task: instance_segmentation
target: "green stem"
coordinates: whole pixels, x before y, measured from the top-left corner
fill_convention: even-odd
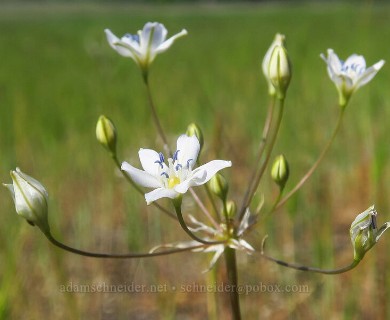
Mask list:
[[[163,129],[158,117],[154,102],[152,96],[150,87],[147,75],[145,78],[144,76],[144,81],[147,93],[148,100],[153,120],[155,124],[159,135],[163,142],[165,151],[168,153],[166,154],[171,154],[171,152]]]
[[[99,258],[111,258],[118,259],[141,258],[145,258],[159,256],[167,255],[177,253],[188,251],[195,249],[204,247],[204,245],[198,245],[190,247],[184,248],[179,248],[167,251],[156,252],[148,253],[139,253],[117,254],[95,253],[81,250],[70,247],[62,243],[57,240],[49,233],[45,233],[45,235],[50,242],[54,245],[66,251],[76,254],[88,257]]]
[[[255,165],[249,177],[251,181],[248,185],[247,189],[244,195],[244,198],[243,203],[246,203],[248,200],[248,198],[253,187],[254,179],[251,177],[255,177],[260,165],[262,156],[265,149],[266,144],[270,130],[270,128],[272,121],[275,103],[275,96],[273,96],[270,104],[268,108],[266,119],[263,130],[262,135],[262,137],[260,141],[258,151],[255,162]]]
[[[263,161],[256,175],[255,174],[254,182],[250,191],[247,196],[244,200],[240,210],[239,222],[243,218],[246,209],[249,205],[256,191],[262,177],[268,164],[276,139],[280,126],[283,114],[284,104],[284,99],[277,99],[278,103],[277,113],[278,111],[276,122],[272,132],[270,132],[271,138],[270,142],[266,151],[265,159]]]
[[[340,111],[336,126],[330,139],[324,148],[316,161],[313,165],[297,184],[295,186],[278,204],[275,209],[275,210],[279,208],[295,193],[300,189],[313,173],[317,168],[327,153],[335,138],[341,126],[343,116],[345,108],[340,108]]]
[[[183,217],[181,210],[181,199],[177,198],[172,200],[176,211],[178,220],[181,226],[186,233],[193,239],[198,242],[209,245],[212,245],[225,243],[225,241],[210,241],[204,240],[198,237],[193,233],[189,229],[184,220]]]
[[[232,316],[232,320],[240,320],[241,318],[239,298],[238,291],[238,280],[236,260],[236,253],[234,249],[226,247],[224,253],[226,264],[227,274],[229,289],[229,293]]]

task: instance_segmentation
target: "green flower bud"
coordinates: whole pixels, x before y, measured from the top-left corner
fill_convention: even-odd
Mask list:
[[[273,97],[276,93],[276,91],[271,81],[269,76],[270,62],[272,54],[276,46],[284,46],[285,40],[285,36],[281,34],[277,33],[279,34],[276,34],[273,42],[267,51],[264,57],[262,64],[262,70],[265,77],[268,83],[269,89],[269,95]]]
[[[227,194],[229,186],[226,180],[220,173],[216,173],[210,180],[208,183],[211,191],[223,201],[227,200],[226,199]]]
[[[230,200],[226,202],[226,209],[228,218],[233,219],[235,216],[237,211],[237,207],[236,203],[232,200]]]
[[[111,120],[106,117],[107,116],[101,115],[98,120],[96,127],[96,137],[99,142],[113,155],[116,155],[116,146],[117,136],[115,127]]]
[[[186,133],[187,136],[191,136],[195,135],[196,136],[198,140],[200,145],[200,149],[204,148],[203,147],[204,141],[203,134],[201,130],[197,124],[193,123],[190,123],[192,124],[188,125]]]
[[[284,188],[285,185],[289,177],[289,168],[288,163],[284,155],[279,155],[275,160],[272,167],[271,172],[271,176],[274,182],[279,185],[280,188]]]
[[[276,93],[279,99],[284,99],[287,90],[291,79],[291,65],[286,48],[282,45],[276,45],[272,53],[269,66],[269,76],[270,80],[276,91]]]
[[[351,225],[350,232],[351,241],[354,249],[354,259],[358,261],[362,260],[366,252],[372,248],[378,241],[382,235],[390,226],[390,222],[386,222],[383,226],[378,229],[376,218],[377,216],[377,212],[373,206],[372,206],[366,210],[358,215],[355,219]]]
[[[10,191],[14,201],[17,214],[23,217],[29,224],[38,226],[42,231],[42,232],[46,234],[50,233],[50,230],[48,222],[48,206],[47,201],[48,195],[46,190],[40,182],[25,174],[18,168],[15,169],[17,170],[9,172],[14,183],[10,184],[4,184]]]

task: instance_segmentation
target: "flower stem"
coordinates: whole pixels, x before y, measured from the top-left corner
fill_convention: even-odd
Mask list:
[[[204,240],[198,237],[193,233],[191,231],[186,224],[183,218],[183,216],[181,210],[181,202],[182,202],[180,198],[177,198],[172,200],[177,214],[177,217],[181,226],[186,233],[193,239],[198,242],[209,245],[220,244],[226,242],[224,241],[210,241]]]
[[[279,208],[295,193],[300,189],[313,173],[317,168],[327,153],[335,138],[341,126],[343,116],[344,112],[344,108],[340,108],[340,112],[338,118],[336,126],[330,139],[324,148],[316,161],[313,165],[297,184],[295,186],[292,190],[283,197],[275,208],[275,210]]]
[[[251,187],[249,192],[248,192],[246,197],[245,197],[242,205],[240,211],[239,221],[241,221],[245,213],[246,208],[248,207],[256,191],[262,177],[268,164],[276,139],[280,126],[283,114],[284,104],[284,99],[277,99],[278,104],[277,109],[277,118],[274,127],[268,130],[274,129],[267,134],[267,140],[270,134],[270,139],[268,147],[264,160],[262,162],[256,175],[255,174],[254,182]],[[267,141],[260,147],[265,148],[265,144]],[[261,155],[263,154],[264,150],[261,150]]]
[[[139,253],[117,254],[95,253],[81,250],[70,247],[64,244],[57,240],[49,233],[45,233],[45,235],[50,242],[54,245],[66,251],[76,254],[88,257],[99,258],[111,258],[118,259],[141,258],[145,258],[166,255],[183,252],[204,247],[204,245],[198,245],[190,247],[184,248],[179,248],[167,251],[156,252],[148,253]]]
[[[163,142],[165,151],[167,154],[171,154],[171,152],[163,129],[158,117],[154,102],[152,96],[150,86],[148,79],[148,77],[144,77],[144,83],[146,88],[148,100],[153,120],[155,124],[159,135]]]
[[[142,195],[144,195],[144,193],[140,187],[134,183],[134,181],[122,170],[121,169],[121,165],[116,155],[112,155],[112,157],[117,167],[127,181],[134,187],[136,191]],[[171,218],[175,220],[177,220],[177,217],[167,209],[161,206],[157,203],[156,202],[152,202],[152,206],[153,205],[160,210],[166,214]]]
[[[284,261],[276,259],[272,257],[265,254],[264,252],[265,242],[267,238],[267,236],[263,239],[262,243],[261,256],[266,259],[270,261],[274,262],[282,266],[302,271],[307,271],[325,274],[329,275],[336,274],[340,274],[348,271],[353,269],[354,268],[358,265],[360,261],[354,259],[352,263],[344,267],[336,269],[322,269],[314,267],[310,267],[293,263],[288,263]]]
[[[236,262],[236,254],[235,250],[229,247],[226,247],[224,253],[225,257],[229,290],[230,303],[232,315],[232,320],[240,320],[241,318],[239,298],[237,285],[238,283],[237,267]]]

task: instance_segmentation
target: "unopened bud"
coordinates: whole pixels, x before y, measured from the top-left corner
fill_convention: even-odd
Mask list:
[[[228,218],[233,219],[235,216],[237,211],[237,207],[236,203],[232,200],[230,200],[226,202],[226,211]]]
[[[201,130],[197,124],[193,123],[190,123],[192,124],[188,125],[186,133],[187,136],[191,136],[195,135],[196,136],[198,140],[200,145],[200,149],[204,148],[203,147],[204,141],[203,134]]]
[[[50,230],[48,222],[48,206],[47,201],[48,195],[46,190],[40,182],[25,174],[18,168],[10,172],[12,180],[12,184],[3,184],[10,191],[13,198],[17,214],[23,217],[29,224],[38,226],[42,231],[42,232],[46,234],[50,233]]]
[[[223,201],[227,200],[226,199],[227,194],[228,190],[228,184],[226,180],[220,173],[216,173],[210,180],[208,183],[211,191],[213,193],[217,196]]]
[[[285,47],[281,45],[276,45],[272,53],[269,68],[269,76],[270,80],[276,91],[276,93],[279,99],[284,99],[287,90],[290,82],[291,76],[291,63],[290,63],[287,51]]]
[[[96,127],[96,137],[99,142],[113,155],[116,155],[116,146],[117,136],[115,127],[113,123],[110,119],[103,115],[101,115],[98,120]]]
[[[280,188],[284,188],[285,185],[289,177],[289,168],[288,163],[284,155],[279,155],[275,160],[272,167],[271,172],[271,176],[274,182],[278,184]]]
[[[274,50],[276,46],[284,46],[285,40],[285,36],[281,34],[277,33],[279,34],[276,34],[274,40],[264,56],[262,64],[262,70],[265,77],[268,83],[269,89],[269,95],[273,96],[277,93],[270,79],[269,73],[271,57]]]

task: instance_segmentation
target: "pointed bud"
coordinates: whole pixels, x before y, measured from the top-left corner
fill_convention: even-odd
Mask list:
[[[272,167],[271,172],[271,176],[274,182],[279,185],[280,188],[284,188],[285,185],[289,177],[289,168],[288,163],[284,155],[279,155],[275,160]]]
[[[270,80],[276,91],[276,93],[279,99],[284,99],[287,90],[290,82],[291,76],[291,65],[286,48],[282,45],[277,45],[274,49],[271,56],[269,67],[269,76]]]
[[[115,127],[113,123],[110,119],[103,115],[101,115],[98,120],[96,127],[96,137],[99,142],[114,156],[116,155],[116,146],[117,136]]]
[[[223,201],[227,200],[226,199],[227,194],[228,190],[228,184],[226,180],[220,173],[216,173],[210,180],[208,183],[211,191],[213,193],[217,196]]]
[[[235,216],[237,211],[237,207],[236,203],[232,200],[230,200],[226,202],[226,209],[228,218],[233,219],[234,219]]]
[[[269,75],[270,63],[272,54],[276,46],[284,46],[285,40],[285,36],[281,34],[277,33],[279,34],[276,34],[274,40],[269,48],[266,53],[263,60],[262,65],[262,70],[265,77],[268,83],[269,89],[269,94],[270,96],[274,96],[276,95],[276,91],[270,79]]]
[[[48,206],[47,201],[48,195],[46,190],[40,182],[25,174],[17,167],[16,170],[10,172],[13,183],[11,184],[4,184],[10,191],[14,201],[17,214],[26,219],[29,224],[38,226],[42,231],[42,232],[46,234],[50,233],[50,230],[48,222]]]
[[[383,226],[378,229],[376,218],[377,216],[377,212],[373,206],[372,206],[366,210],[362,213],[357,216],[351,225],[350,231],[350,235],[352,243],[354,250],[354,259],[358,261],[362,260],[366,252],[370,250],[378,241],[382,235],[390,226],[390,222],[385,223]]]
[[[189,124],[191,125],[188,125],[186,133],[187,136],[191,136],[195,135],[197,138],[200,144],[200,150],[202,150],[204,142],[203,134],[201,130],[197,124],[193,123]]]

